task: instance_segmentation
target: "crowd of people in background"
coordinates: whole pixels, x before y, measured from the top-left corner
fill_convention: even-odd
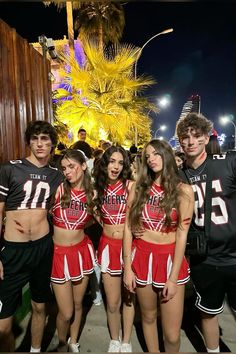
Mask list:
[[[184,311],[185,287],[191,277],[194,287],[197,307],[201,315],[201,331],[204,338],[207,352],[220,352],[218,315],[223,311],[226,296],[232,309],[236,314],[236,244],[234,216],[236,189],[236,152],[223,153],[213,132],[213,123],[201,114],[190,113],[176,126],[181,149],[175,152],[167,142],[156,139],[146,142],[141,152],[133,143],[127,151],[121,146],[101,139],[94,149],[86,141],[87,133],[84,128],[79,128],[77,141],[68,147],[58,142],[55,128],[47,122],[39,121],[29,123],[25,133],[25,140],[30,149],[29,156],[0,165],[0,228],[2,232],[0,258],[0,351],[10,352],[15,350],[14,337],[12,330],[13,318],[21,301],[23,287],[29,283],[32,311],[30,352],[40,352],[45,322],[45,304],[54,297],[58,308],[56,324],[59,352],[80,352],[79,337],[84,295],[89,284],[95,305],[105,303],[110,341],[104,351],[113,352],[132,352],[131,336],[136,306],[140,307],[143,332],[148,352],[160,352],[157,324],[158,311],[160,311],[165,351],[178,352],[180,348],[180,331]],[[206,258],[184,257],[189,227],[193,224],[196,229],[203,230],[205,223],[204,203],[207,178],[211,178],[212,197],[211,226]],[[206,168],[211,162],[212,178],[208,176]]]

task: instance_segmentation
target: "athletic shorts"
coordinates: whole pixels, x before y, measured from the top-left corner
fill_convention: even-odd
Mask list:
[[[219,267],[202,263],[191,267],[191,277],[196,293],[196,300],[195,304],[197,308],[206,313],[214,315],[222,313],[224,309],[225,298],[227,294],[228,301],[230,306],[236,315],[236,265],[224,266],[219,266]]]
[[[166,282],[170,275],[172,268],[173,261],[175,248],[175,243],[169,244],[155,244],[145,241],[141,239],[136,239],[133,241],[132,262],[132,268],[135,274],[137,284],[143,286],[150,285],[150,284],[157,288],[163,288]],[[184,256],[182,263],[179,273],[177,284],[182,285],[188,282],[190,278],[189,264]]]
[[[102,274],[103,273],[108,273],[111,275],[121,275],[123,271],[122,249],[122,239],[115,239],[105,236],[107,235],[102,234],[99,244],[97,254],[98,260],[98,264],[100,265]]]
[[[49,232],[49,234],[35,241],[23,242],[14,242],[3,240],[0,256],[3,265],[4,279],[0,281],[0,318],[6,318],[11,316],[16,312],[17,306],[21,304],[22,298],[22,288],[29,282],[30,291],[32,300],[38,303],[44,303],[52,299],[52,293],[50,285],[50,278],[53,253],[53,245],[52,236]]]
[[[94,270],[94,266],[96,266],[95,251],[92,243],[89,238],[85,235],[84,239],[80,242],[74,245],[68,246],[63,246],[55,244],[54,245],[53,265],[52,267],[51,282],[61,284],[70,280],[74,282],[79,281],[86,275],[91,274]]]

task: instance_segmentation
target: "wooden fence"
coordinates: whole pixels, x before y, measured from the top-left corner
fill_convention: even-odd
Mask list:
[[[15,29],[9,27],[5,22],[0,19],[0,162],[4,162],[10,159],[15,159],[26,156],[28,152],[24,139],[24,132],[28,122],[38,120],[52,121],[51,83],[49,78],[49,74],[51,70],[50,62],[33,48],[27,41],[17,34]]]

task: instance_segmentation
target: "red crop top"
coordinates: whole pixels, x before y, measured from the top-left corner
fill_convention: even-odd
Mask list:
[[[103,198],[103,202],[101,210],[102,213],[101,218],[104,224],[115,225],[124,224],[127,206],[128,193],[128,189],[129,181],[126,181],[125,186],[123,185],[122,181],[118,180],[115,184],[109,184],[105,189]]]
[[[68,208],[62,209],[60,200],[63,193],[63,184],[61,184],[59,188],[59,193],[52,210],[53,214],[53,224],[58,227],[70,230],[77,230],[85,228],[85,224],[93,217],[87,213],[86,208],[87,210],[86,196],[85,191],[80,191],[73,189],[71,191],[71,200],[70,204]]]
[[[149,197],[144,206],[141,219],[143,227],[148,230],[156,231],[164,233],[174,232],[177,228],[177,212],[175,208],[172,209],[171,216],[172,221],[170,226],[165,225],[166,214],[160,209],[159,204],[159,200],[163,197],[164,191],[160,186],[153,182],[149,195]]]

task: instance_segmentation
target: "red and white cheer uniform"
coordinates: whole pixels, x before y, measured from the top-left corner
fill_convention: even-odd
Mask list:
[[[128,191],[129,181],[126,181],[124,185],[119,179],[115,184],[109,184],[105,189],[103,198],[103,202],[101,210],[101,217],[103,224],[112,225],[117,225],[124,224],[127,207]],[[112,275],[118,275],[122,274],[122,239],[114,239],[102,234],[101,238],[99,243],[97,257],[98,255],[98,263],[101,267],[101,271],[104,273],[108,273]]]
[[[151,284],[155,287],[160,288],[164,287],[165,284],[170,275],[172,267],[175,249],[175,243],[167,244],[157,244],[145,241],[140,238],[138,238],[133,241],[132,262],[132,268],[136,276],[136,280],[137,284],[145,286],[146,285]],[[153,182],[150,192],[149,197],[144,206],[141,218],[143,229],[165,233],[174,232],[177,230],[178,217],[176,209],[173,208],[171,214],[171,226],[165,226],[165,220],[166,216],[163,210],[160,209],[159,205],[159,201],[163,196],[164,191],[160,186]],[[185,284],[189,279],[189,264],[184,256],[179,273],[177,284]]]
[[[92,243],[87,235],[85,235],[84,239],[75,245],[65,246],[54,244],[54,251],[51,281],[55,283],[63,283],[69,280],[74,281],[80,281],[84,276],[92,273],[96,264],[95,253]],[[59,192],[52,211],[53,213],[53,224],[58,227],[68,230],[77,230],[84,229],[85,225],[92,217],[87,211],[87,202],[86,195],[84,190],[81,191],[73,189],[71,191],[71,201],[69,207],[62,209],[61,204],[61,197],[63,193],[63,184],[59,188]]]

